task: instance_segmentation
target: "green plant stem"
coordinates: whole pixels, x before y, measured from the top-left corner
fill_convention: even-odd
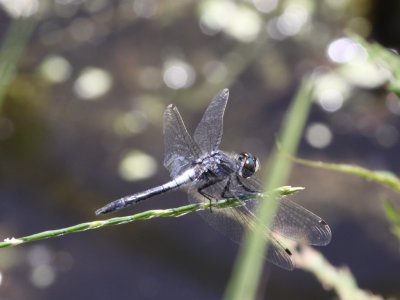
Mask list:
[[[268,245],[268,241],[261,237],[264,226],[269,227],[273,220],[278,204],[276,197],[272,196],[269,200],[261,202],[257,216],[260,221],[256,222],[255,231],[246,233],[243,246],[240,251],[238,259],[236,263],[225,293],[224,299],[231,300],[254,299],[260,276],[263,264],[262,257],[256,253],[264,253]],[[312,86],[311,80],[304,80],[286,116],[281,137],[283,146],[292,154],[296,151],[308,114],[311,102]],[[287,159],[275,149],[271,159],[272,163],[269,173],[266,177],[264,188],[267,190],[272,190],[286,181],[290,171],[291,161]]]
[[[307,166],[314,167],[324,169],[331,170],[339,172],[358,176],[367,180],[373,181],[386,186],[397,192],[400,192],[400,179],[395,175],[387,171],[379,171],[369,170],[365,168],[359,166],[347,164],[343,164],[329,163],[317,161],[308,160],[299,158],[286,154],[295,162]]]
[[[302,246],[299,252],[294,252],[294,255],[297,267],[313,274],[324,287],[326,289],[333,289],[341,300],[380,300],[384,298],[373,294],[358,287],[356,280],[349,269],[346,267],[340,267],[340,268],[332,266],[318,251],[308,246]]]
[[[124,224],[139,220],[145,220],[157,217],[179,217],[192,212],[209,209],[211,207],[218,209],[222,209],[228,207],[234,207],[242,204],[241,200],[233,199],[226,199],[213,203],[202,203],[186,205],[176,208],[151,210],[144,212],[128,216],[111,218],[106,220],[100,220],[87,222],[64,228],[54,230],[50,230],[18,238],[7,238],[2,242],[0,242],[0,248],[10,247],[34,241],[61,236],[67,234],[90,230],[108,226]],[[283,197],[297,192],[303,189],[302,187],[296,187],[284,186],[275,190],[274,193],[278,193],[279,197]],[[260,194],[259,197],[269,197],[269,194]]]

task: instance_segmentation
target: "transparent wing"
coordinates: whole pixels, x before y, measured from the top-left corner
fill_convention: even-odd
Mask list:
[[[282,198],[275,218],[273,223],[272,230],[280,235],[292,240],[312,245],[321,246],[329,244],[332,235],[330,228],[325,221],[321,218],[298,204],[293,202],[287,198]]]
[[[302,243],[319,246],[327,245],[331,239],[331,230],[325,221],[321,218],[288,198],[283,198],[279,200],[279,205],[273,223],[271,227],[271,231],[291,240]],[[233,194],[239,195],[245,190],[256,190],[260,191],[260,183],[254,178],[249,178],[245,179],[239,177],[235,178],[237,182],[232,184]],[[260,200],[255,199],[251,201],[246,201],[246,207],[254,213]],[[262,199],[268,200],[267,196]],[[234,189],[240,189],[237,191]]]
[[[164,165],[169,171],[172,178],[174,178],[184,170],[189,167],[191,163],[199,157],[201,152],[197,145],[189,135],[182,119],[176,106],[172,105],[169,105],[164,112],[164,146],[165,148]]]
[[[331,237],[331,232],[330,228],[325,221],[321,218],[288,198],[281,198],[274,220],[270,229],[272,232],[291,240],[305,244],[320,246],[329,244]],[[255,214],[260,201],[264,200],[268,201],[268,197],[260,198],[255,196],[261,192],[261,186],[257,179],[253,177],[244,179],[237,175],[233,175],[223,181],[205,188],[202,192],[213,199],[233,198],[235,197],[243,200],[245,208]]]
[[[223,117],[225,109],[229,95],[229,89],[225,89],[215,96],[209,105],[197,127],[194,134],[194,139],[199,146],[203,153],[209,153],[212,151],[217,149],[221,141],[222,136],[223,132]]]
[[[290,270],[294,270],[294,264],[291,257],[292,255],[291,251],[275,237],[274,233],[270,231],[267,227],[265,227],[264,236],[269,240],[270,244],[267,253],[266,258],[267,260],[284,269]],[[254,229],[254,222],[256,218],[252,212],[248,210],[246,206],[243,206],[238,208],[231,208],[237,216],[236,219],[242,219],[243,224],[250,229]]]
[[[212,211],[200,211],[199,214],[208,224],[219,232],[227,236],[236,243],[240,243],[244,232],[248,228],[254,228],[254,215],[244,206],[239,207],[229,208],[213,208]],[[270,245],[267,254],[266,259],[272,263],[280,267],[291,271],[294,267],[290,251],[284,246],[272,235],[266,227],[264,236],[270,240]],[[197,187],[193,185],[189,190],[189,201],[193,203],[209,201],[211,200],[197,192]],[[227,182],[219,182],[211,186],[207,187],[207,193],[218,194],[224,189],[224,185]]]

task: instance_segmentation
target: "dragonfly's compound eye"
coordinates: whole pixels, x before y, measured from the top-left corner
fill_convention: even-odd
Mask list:
[[[256,157],[249,153],[244,152],[239,155],[239,160],[241,163],[240,169],[238,174],[244,178],[252,177],[251,176],[258,170],[259,166],[259,162],[257,158]]]

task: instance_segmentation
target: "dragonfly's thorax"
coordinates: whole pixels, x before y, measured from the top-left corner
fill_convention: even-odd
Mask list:
[[[221,179],[226,177],[233,173],[238,171],[239,165],[237,161],[227,154],[222,151],[214,151],[209,154],[201,157],[194,163],[202,170],[203,176],[208,178]]]
[[[220,179],[224,178],[237,170],[237,165],[233,159],[228,155],[222,151],[214,151],[209,154],[202,156],[197,160],[196,160],[195,164],[200,168],[203,175],[209,179],[213,178],[216,179],[220,178]]]

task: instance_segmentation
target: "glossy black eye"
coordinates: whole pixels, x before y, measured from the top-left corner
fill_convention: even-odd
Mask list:
[[[257,158],[251,154],[244,152],[239,155],[239,160],[241,163],[239,171],[239,175],[245,178],[251,177],[257,171],[259,167],[259,163]]]

